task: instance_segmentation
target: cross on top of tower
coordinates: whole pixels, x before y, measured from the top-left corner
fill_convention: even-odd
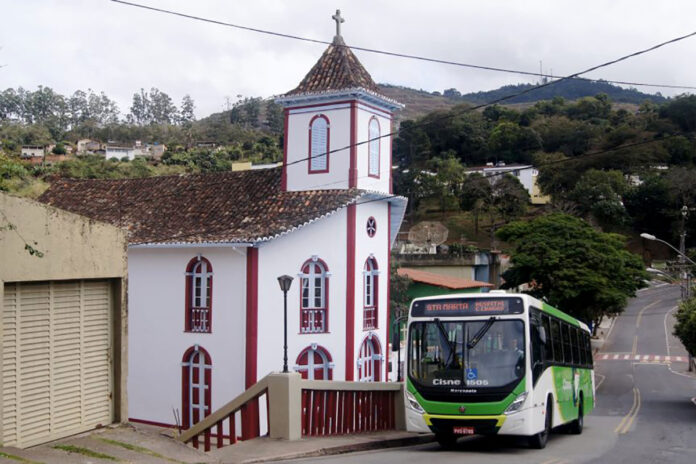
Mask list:
[[[336,14],[332,16],[332,18],[336,23],[336,37],[341,37],[340,28],[340,24],[344,22],[345,22],[345,20],[341,15],[340,9],[336,9]]]

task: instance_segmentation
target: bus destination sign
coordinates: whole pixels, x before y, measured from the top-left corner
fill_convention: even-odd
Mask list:
[[[452,298],[433,300],[427,300],[414,302],[411,311],[411,317],[447,317],[470,316],[491,316],[498,315],[519,314],[523,313],[523,302],[521,298],[517,297],[507,297],[475,298]]]

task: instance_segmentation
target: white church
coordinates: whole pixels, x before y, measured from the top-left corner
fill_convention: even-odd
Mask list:
[[[389,278],[390,252],[405,213],[406,199],[391,192],[392,113],[402,105],[380,94],[378,87],[342,39],[337,15],[337,34],[329,47],[297,87],[276,100],[286,108],[283,167],[239,172],[117,180],[58,180],[40,199],[46,203],[127,229],[128,233],[128,408],[130,421],[175,426],[175,410],[186,428],[229,401],[269,373],[283,369],[283,296],[277,278],[285,274],[294,277],[288,296],[288,348],[290,368],[311,379],[386,381],[389,375]]]

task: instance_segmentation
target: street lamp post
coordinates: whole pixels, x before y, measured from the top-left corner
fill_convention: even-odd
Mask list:
[[[681,245],[682,250],[678,249],[669,243],[654,236],[654,235],[646,233],[641,233],[640,236],[645,239],[660,242],[668,246],[678,253],[679,261],[682,265],[680,278],[681,277],[684,283],[682,287],[682,299],[685,300],[690,298],[690,282],[688,277],[689,273],[684,270],[684,266],[687,261],[696,266],[696,263],[685,254],[683,243],[684,243],[683,239],[681,240],[682,246]]]
[[[692,265],[696,265],[696,263],[685,254],[685,234],[683,231],[680,237],[680,249],[678,249],[669,243],[654,236],[654,235],[646,233],[641,233],[640,236],[645,239],[653,241],[657,241],[667,245],[668,246],[678,253],[680,265],[680,276],[682,279],[682,301],[689,299],[691,291],[690,288],[691,285],[690,280],[690,273],[686,269],[686,261],[690,262]],[[692,354],[689,352],[689,371],[692,371]],[[686,216],[683,211],[682,213],[684,217]]]
[[[284,352],[283,373],[289,373],[288,367],[287,330],[287,293],[294,278],[288,275],[283,275],[277,278],[281,289],[284,295]]]

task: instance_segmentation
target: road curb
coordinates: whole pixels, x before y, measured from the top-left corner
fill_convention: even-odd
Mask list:
[[[365,451],[401,447],[412,446],[434,442],[435,438],[433,434],[421,434],[416,436],[396,438],[379,441],[367,441],[348,445],[330,446],[309,451],[290,453],[283,455],[271,456],[260,458],[253,458],[241,461],[241,464],[252,464],[275,461],[335,455]]]

